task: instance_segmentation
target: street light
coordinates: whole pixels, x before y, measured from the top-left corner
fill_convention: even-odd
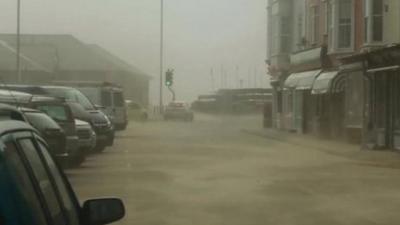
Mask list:
[[[19,83],[22,83],[22,78],[20,62],[20,9],[21,7],[20,0],[17,0],[17,24],[16,47],[16,71],[17,79]]]
[[[161,4],[160,27],[160,81],[159,86],[160,84],[159,91],[159,102],[160,112],[164,111],[163,110],[163,58],[164,50],[163,46],[164,38],[164,2],[165,1],[161,0]]]

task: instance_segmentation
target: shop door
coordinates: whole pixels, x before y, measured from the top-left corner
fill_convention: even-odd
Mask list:
[[[304,103],[303,95],[303,91],[296,90],[295,92],[294,99],[295,99],[294,104],[294,109],[293,111],[294,115],[293,114],[294,121],[293,119],[294,130],[299,133],[303,133],[303,116],[304,106],[303,101]]]
[[[375,104],[374,109],[376,129],[376,143],[378,148],[392,149],[395,145],[395,132],[397,124],[395,124],[398,117],[396,112],[399,105],[398,100],[398,95],[396,95],[399,90],[396,89],[400,88],[396,82],[399,79],[395,77],[393,73],[389,72],[383,72],[375,74],[375,85],[374,89],[375,95]]]

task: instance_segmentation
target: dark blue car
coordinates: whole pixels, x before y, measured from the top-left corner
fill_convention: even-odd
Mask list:
[[[123,218],[125,212],[123,204],[121,200],[115,198],[88,200],[81,207],[68,181],[63,173],[48,152],[48,148],[46,142],[40,137],[38,132],[27,124],[23,122],[11,120],[0,120],[0,225],[95,225],[107,224]]]

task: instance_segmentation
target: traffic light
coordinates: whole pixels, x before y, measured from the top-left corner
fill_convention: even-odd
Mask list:
[[[174,71],[170,69],[166,72],[165,86],[166,85],[167,87],[171,87],[173,84],[173,75],[174,75],[173,73]]]

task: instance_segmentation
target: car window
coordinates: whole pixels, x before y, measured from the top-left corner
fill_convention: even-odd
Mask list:
[[[119,107],[124,107],[125,104],[122,92],[114,92],[113,94],[114,106]]]
[[[66,220],[63,214],[61,206],[56,194],[56,190],[52,184],[49,174],[47,172],[42,160],[41,159],[34,144],[33,145],[32,139],[20,139],[19,143],[33,171],[35,177],[39,184],[39,186],[51,216],[53,222],[57,225],[62,225],[66,224]]]
[[[11,142],[6,142],[3,154],[2,154],[7,172],[10,176],[10,182],[12,183],[7,182],[8,188],[0,181],[1,199],[0,204],[0,208],[5,207],[3,212],[8,209],[8,213],[1,215],[4,223],[0,220],[0,224],[11,224],[6,222],[9,221],[20,220],[21,224],[35,224],[39,225],[47,223],[37,194],[35,190],[26,167],[24,165],[22,160],[19,155],[15,144]],[[17,212],[12,212],[14,208]]]
[[[103,91],[105,90],[101,91],[102,106],[107,106],[105,107],[112,106],[112,101],[111,92],[109,91]]]
[[[75,89],[71,88],[46,88],[46,89],[52,96],[64,98],[69,101],[77,102],[83,106],[86,110],[93,110],[94,108],[93,104],[92,104],[88,98],[79,91]]]
[[[57,121],[65,122],[68,121],[69,121],[73,118],[69,118],[69,116],[66,108],[62,105],[40,105],[35,108],[37,109],[44,112],[45,113],[53,119]]]
[[[10,119],[12,120],[25,121],[25,120],[22,115],[22,114],[16,111],[12,110],[0,110],[0,120],[10,120]]]
[[[86,96],[91,102],[96,104],[101,105],[101,102],[100,89],[95,87],[79,87],[78,90]]]
[[[60,127],[55,121],[45,114],[40,112],[26,112],[25,115],[30,123],[37,129],[42,131],[46,129],[61,129]]]
[[[62,198],[63,204],[70,222],[70,224],[78,224],[79,218],[78,219],[78,214],[75,208],[75,205],[73,204],[72,197],[69,192],[65,182],[58,168],[55,164],[54,161],[50,155],[48,150],[46,146],[38,140],[38,144],[41,150],[43,156],[49,168],[51,175],[54,179],[58,190]]]

